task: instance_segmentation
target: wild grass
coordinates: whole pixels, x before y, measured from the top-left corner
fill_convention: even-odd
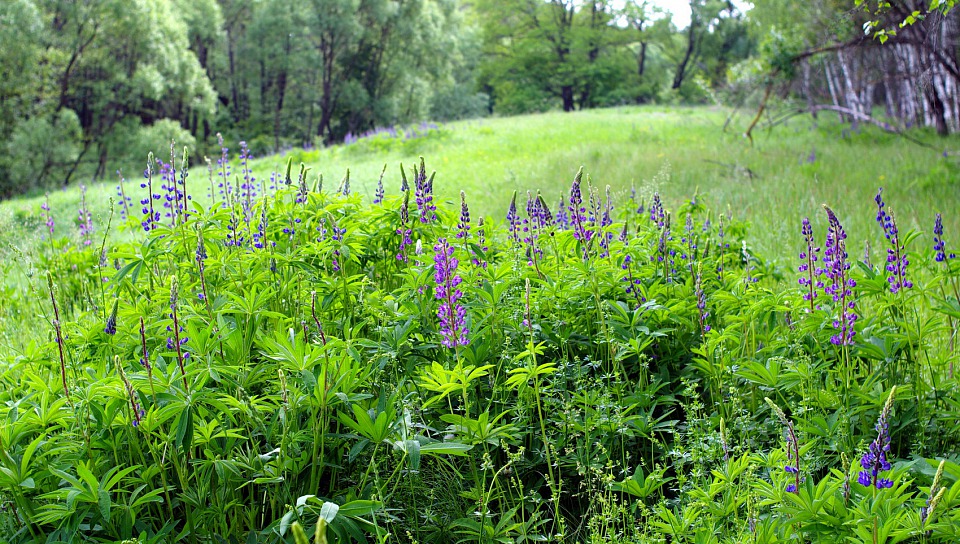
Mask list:
[[[729,112],[712,108],[625,107],[569,113],[560,112],[456,122],[444,125],[420,139],[378,137],[320,150],[294,150],[252,161],[252,170],[261,181],[284,169],[288,158],[308,164],[312,175],[322,173],[327,187],[337,185],[349,167],[354,190],[371,196],[385,164],[388,193],[398,190],[399,164],[409,165],[422,155],[438,170],[437,198],[455,204],[462,189],[473,201],[474,213],[502,222],[513,191],[540,190],[553,207],[579,167],[584,166],[596,186],[610,186],[621,202],[634,188],[647,198],[658,189],[668,206],[675,206],[699,191],[718,210],[749,223],[752,248],[774,264],[787,267],[801,247],[795,242],[800,223],[783,219],[810,216],[818,228],[826,226],[817,212],[824,203],[840,208],[852,239],[880,243],[870,212],[878,186],[884,188],[904,229],[930,232],[933,213],[944,212],[945,229],[952,232],[960,229],[960,216],[947,212],[960,207],[958,151],[960,137],[942,138],[918,132],[912,135],[930,144],[927,148],[867,125],[855,132],[832,116],[821,115],[817,124],[807,117],[798,117],[756,134],[753,145],[740,136],[747,119],[737,117],[723,130]],[[15,232],[19,223],[35,226],[40,199],[36,197],[0,203],[0,220],[4,233]],[[51,204],[60,223],[73,220],[78,193],[76,188],[51,192]],[[115,179],[90,185],[91,199],[102,223],[108,197],[114,194]],[[192,157],[191,185],[206,188],[207,171],[199,157]],[[139,184],[143,164],[121,166],[132,183]],[[16,236],[19,244],[28,246],[38,238],[28,231]],[[207,191],[198,189],[193,196],[203,199]],[[238,142],[226,142],[236,152]]]

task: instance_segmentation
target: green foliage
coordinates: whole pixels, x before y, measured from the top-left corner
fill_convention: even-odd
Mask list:
[[[467,233],[458,208],[425,198],[446,178],[428,175],[423,162],[405,170],[412,195],[389,191],[382,203],[370,204],[346,187],[311,190],[305,165],[268,194],[190,201],[174,196],[167,215],[144,233],[141,213],[99,224],[97,243],[89,246],[55,235],[36,248],[17,288],[0,292],[0,320],[6,340],[0,359],[0,525],[8,542],[105,541],[416,542],[573,540],[595,542],[722,541],[955,541],[960,501],[956,376],[959,267],[956,260],[935,261],[929,237],[904,228],[899,250],[908,253],[913,287],[892,294],[885,271],[865,259],[849,271],[859,319],[850,345],[832,342],[843,305],[821,291],[814,305],[792,279],[779,283],[751,248],[745,224],[710,210],[700,194],[667,211],[651,181],[630,198],[602,190],[579,172],[568,196],[583,199],[540,215],[544,200],[533,190],[511,225],[471,222]],[[889,489],[859,484],[862,457],[886,435]],[[467,342],[450,344],[444,316],[461,316]],[[186,186],[164,179],[192,194],[200,191],[192,174]],[[446,240],[457,264],[436,253]],[[816,221],[814,239],[826,237]],[[443,294],[438,281],[459,295]]]

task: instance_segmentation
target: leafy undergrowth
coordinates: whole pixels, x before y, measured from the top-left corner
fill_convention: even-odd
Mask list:
[[[795,229],[809,247],[800,260],[800,286],[776,287],[747,248],[745,227],[710,211],[696,197],[669,214],[660,200],[618,202],[577,175],[560,208],[549,206],[535,192],[515,197],[503,227],[471,221],[466,194],[459,210],[435,205],[432,181],[421,160],[402,181],[402,192],[366,203],[344,182],[333,192],[301,168],[274,180],[278,190],[256,198],[250,184],[230,185],[208,207],[184,198],[182,180],[169,164],[149,176],[142,206],[120,203],[130,218],[115,217],[122,234],[82,232],[80,244],[52,235],[37,255],[23,256],[24,285],[1,294],[3,330],[18,330],[18,346],[0,357],[0,542],[291,542],[319,529],[329,541],[422,542],[778,542],[783,541],[952,542],[960,538],[959,391],[955,371],[960,268],[941,242],[898,232],[892,216],[881,215],[890,250],[886,263],[856,262],[839,218],[825,209],[826,232]]]

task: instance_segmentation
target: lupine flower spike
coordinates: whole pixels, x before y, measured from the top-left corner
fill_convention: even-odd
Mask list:
[[[886,238],[892,247],[887,248],[886,271],[890,274],[887,279],[891,292],[895,294],[903,289],[908,289],[913,286],[912,282],[905,277],[906,269],[909,264],[904,245],[899,236],[899,232],[893,215],[885,210],[885,204],[882,198],[882,187],[874,198],[878,206],[877,222],[883,227]]]
[[[383,201],[385,195],[385,191],[383,183],[383,179],[387,166],[385,163],[380,175],[372,204],[381,204]]]
[[[792,493],[797,493],[801,482],[803,481],[800,475],[800,458],[799,445],[793,423],[787,417],[783,410],[770,399],[766,397],[764,399],[777,416],[784,428],[788,463],[784,467],[785,472],[789,473],[794,475],[794,482],[786,486],[785,491]]]
[[[116,334],[117,315],[118,309],[118,305],[119,301],[115,300],[112,310],[106,322],[104,330],[105,333],[112,336]]]
[[[507,222],[511,237],[515,246],[520,244],[520,228],[521,220],[517,212],[516,199],[516,191],[514,191],[506,217]]]
[[[185,369],[185,361],[189,356],[189,352],[184,352],[182,346],[187,342],[188,338],[180,336],[181,328],[179,321],[177,308],[178,306],[178,283],[175,275],[171,280],[170,303],[171,313],[170,315],[173,321],[172,331],[174,335],[172,339],[168,338],[168,349],[176,350],[178,365],[181,372],[185,391],[189,390]]]
[[[815,244],[813,234],[812,226],[808,218],[805,217],[802,221],[802,227],[801,231],[804,237],[805,245],[805,250],[800,253],[801,264],[797,269],[802,274],[799,280],[799,284],[807,290],[803,295],[803,299],[809,302],[811,313],[815,308],[815,302],[818,292],[816,288],[822,288],[823,282],[815,278],[819,275],[817,264],[819,258],[820,248]]]
[[[53,326],[54,326],[60,361],[60,367],[62,382],[66,398],[70,402],[70,394],[67,382],[65,363],[64,344],[61,327],[59,312],[54,293],[54,286],[52,276],[48,271],[48,287],[54,312]]]
[[[711,326],[706,322],[710,315],[709,311],[706,308],[706,299],[702,279],[702,264],[698,262],[695,277],[695,295],[697,300],[698,318],[701,331],[701,337],[711,330]]]
[[[460,191],[461,208],[460,219],[458,225],[458,232],[456,238],[466,241],[469,236],[470,226],[470,215],[468,206],[466,200],[464,191]]]
[[[94,231],[92,217],[86,203],[86,185],[80,185],[81,192],[80,205],[78,215],[78,224],[81,241],[83,246],[90,246],[92,243],[92,236]]]
[[[889,418],[896,392],[896,385],[891,390],[890,394],[882,409],[875,428],[877,436],[870,444],[867,452],[861,457],[861,466],[864,470],[859,473],[858,481],[861,485],[878,489],[890,488],[894,485],[892,480],[880,477],[880,473],[892,469],[887,457],[891,446],[891,439],[889,433]]]
[[[853,295],[852,288],[856,286],[856,281],[849,276],[850,265],[848,261],[845,242],[846,234],[835,213],[828,207],[823,205],[828,217],[828,229],[823,260],[824,272],[830,283],[825,286],[825,293],[831,296],[836,304],[837,314],[833,322],[834,327],[839,333],[831,337],[831,342],[835,345],[852,345],[855,333],[854,325],[858,317],[855,311],[855,301]]]
[[[401,236],[400,245],[396,257],[398,261],[407,262],[407,258],[405,250],[407,246],[412,244],[411,236],[412,230],[409,226],[409,201],[410,195],[409,190],[405,190],[402,204],[400,210],[400,224],[395,233]],[[404,183],[405,185],[405,176]]]
[[[948,259],[956,259],[956,254],[951,252],[948,256],[945,250],[945,243],[943,239],[943,227],[941,214],[937,213],[935,218],[934,235],[934,248],[936,262],[944,262]],[[50,224],[51,232],[52,235],[52,224]]]
[[[458,261],[454,256],[454,248],[447,242],[446,238],[440,238],[434,247],[435,255],[435,298],[440,301],[438,312],[440,332],[443,336],[442,345],[448,348],[468,345],[469,341],[467,336],[469,332],[465,325],[465,308],[459,302],[462,297],[462,291],[458,288],[463,279],[456,274]]]
[[[138,428],[145,414],[140,404],[136,392],[126,375],[121,362],[120,356],[115,356],[114,363],[123,382],[130,402],[133,420],[131,425]]]
[[[50,210],[51,210],[49,203],[49,194],[46,194],[44,202],[41,205],[41,218],[43,219],[46,226],[49,231],[51,240],[53,238],[54,232],[55,223],[52,215]],[[938,216],[939,219],[939,213]]]
[[[921,507],[920,514],[921,524],[925,526],[933,520],[936,508],[946,491],[946,487],[940,484],[945,464],[945,460],[941,460],[931,486],[929,494],[924,507]]]

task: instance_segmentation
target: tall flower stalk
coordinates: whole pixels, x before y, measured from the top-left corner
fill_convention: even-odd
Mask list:
[[[172,331],[174,335],[172,345],[167,347],[174,347],[176,352],[178,365],[181,372],[185,392],[189,391],[185,368],[185,359],[190,355],[182,350],[182,345],[186,343],[187,338],[180,336],[181,327],[179,323],[178,308],[178,284],[175,276],[171,281],[170,304],[171,311],[170,315],[173,321]]]
[[[823,283],[818,279],[818,275],[817,263],[819,259],[820,247],[815,244],[812,226],[808,217],[803,218],[801,231],[804,237],[805,249],[800,254],[801,264],[797,269],[802,274],[799,280],[799,284],[807,290],[803,295],[803,299],[809,302],[809,311],[813,312],[815,308],[815,300],[818,295],[817,289],[823,287]]]
[[[769,398],[765,397],[764,399],[777,416],[784,428],[784,432],[786,443],[787,463],[784,467],[784,471],[794,476],[794,481],[786,486],[785,491],[792,493],[797,493],[802,480],[800,466],[800,449],[794,425],[781,408]]]
[[[877,436],[870,444],[867,452],[861,457],[861,466],[864,470],[859,473],[858,482],[865,487],[873,487],[877,489],[889,488],[893,487],[893,481],[880,476],[881,472],[887,471],[892,468],[887,458],[891,445],[891,441],[889,433],[889,418],[896,392],[896,386],[894,386],[882,409],[875,428]]]
[[[886,271],[890,274],[887,279],[891,293],[895,294],[904,289],[908,289],[913,286],[912,282],[906,278],[906,270],[909,262],[894,216],[885,210],[885,204],[882,198],[882,187],[876,194],[875,201],[878,207],[877,221],[883,227],[885,236],[891,247],[887,248]]]
[[[48,287],[54,314],[53,324],[55,331],[56,341],[58,348],[62,384],[65,394],[67,400],[70,401],[70,394],[67,381],[64,348],[64,340],[62,334],[59,311],[54,293],[54,286],[52,274],[48,273]]]
[[[462,297],[462,292],[459,287],[463,279],[457,274],[458,260],[454,255],[454,248],[448,243],[446,238],[440,238],[434,247],[435,255],[435,298],[441,302],[438,309],[439,326],[440,332],[443,337],[442,343],[445,347],[454,349],[458,346],[465,346],[469,344],[469,340],[467,336],[469,332],[465,325],[466,312],[464,306],[459,302]]]
[[[828,206],[823,205],[828,217],[828,228],[823,261],[825,274],[829,281],[825,288],[826,294],[832,297],[835,304],[836,315],[833,322],[833,326],[839,333],[831,337],[831,343],[838,346],[847,346],[852,345],[855,334],[854,325],[858,317],[855,311],[855,301],[853,295],[852,288],[856,286],[856,281],[849,276],[850,267],[845,240],[847,235],[834,212]]]

